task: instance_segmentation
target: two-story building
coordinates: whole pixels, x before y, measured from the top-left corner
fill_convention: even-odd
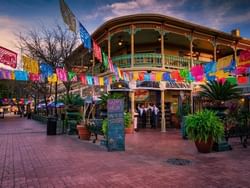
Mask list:
[[[155,103],[160,109],[160,123],[161,131],[165,132],[167,127],[171,127],[175,116],[178,110],[178,104],[185,98],[193,105],[192,89],[192,84],[184,83],[177,83],[173,84],[168,82],[150,81],[138,81],[138,75],[141,73],[146,73],[158,75],[162,73],[191,67],[198,64],[204,64],[213,60],[215,61],[226,56],[232,55],[235,59],[241,50],[250,49],[250,40],[240,37],[239,30],[235,30],[231,33],[227,33],[163,15],[155,14],[136,14],[134,15],[124,16],[112,19],[106,22],[102,25],[92,34],[92,38],[97,42],[102,49],[123,72],[134,73],[137,77],[125,86],[118,83],[106,87],[111,91],[122,91],[127,93],[129,103],[129,107],[133,114],[138,104],[144,104]],[[103,68],[103,65],[90,55],[81,45],[72,56],[76,58],[76,65],[91,67],[94,63],[94,67],[89,69],[90,72],[94,72],[95,75],[111,75],[111,73]],[[75,90],[85,96],[84,92],[91,93],[89,88],[86,90],[79,89],[77,85]],[[101,88],[97,88],[97,92]]]

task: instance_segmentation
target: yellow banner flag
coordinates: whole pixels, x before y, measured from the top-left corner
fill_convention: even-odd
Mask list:
[[[224,72],[222,69],[221,71],[217,71],[215,74],[215,75],[218,79],[227,78],[230,76],[228,72]]]
[[[217,66],[216,64],[217,70],[221,70],[226,67],[229,66],[233,58],[233,55],[231,55],[218,59]]]
[[[99,82],[100,86],[103,86],[104,84],[104,78],[103,77],[99,77]]]
[[[15,75],[14,71],[11,71],[11,80],[15,80]]]
[[[161,81],[162,79],[162,74],[164,73],[160,72],[157,72],[156,75],[156,81]]]
[[[31,58],[26,56],[22,56],[23,65],[23,69],[30,73],[38,74],[39,73],[39,69],[38,62],[35,60]]]
[[[138,72],[133,72],[133,80],[138,80],[139,76]]]
[[[48,77],[48,82],[51,83],[56,83],[58,79],[57,78],[57,74],[53,73],[52,75]]]
[[[123,79],[121,72],[121,71],[117,66],[118,74],[119,78],[122,79]]]

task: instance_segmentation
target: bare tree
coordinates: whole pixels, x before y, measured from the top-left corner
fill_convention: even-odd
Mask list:
[[[67,70],[71,70],[74,64],[69,58],[70,55],[78,45],[78,41],[77,34],[73,33],[57,24],[55,28],[51,28],[42,26],[39,30],[36,29],[32,30],[28,30],[24,34],[22,33],[18,35],[19,39],[19,45],[24,52],[33,57],[52,66],[54,70],[58,67],[63,67]],[[69,97],[69,93],[71,85],[70,81],[63,83],[65,87],[67,92],[67,96]],[[57,84],[56,82],[55,92],[57,92]],[[55,99],[57,101],[57,94]]]

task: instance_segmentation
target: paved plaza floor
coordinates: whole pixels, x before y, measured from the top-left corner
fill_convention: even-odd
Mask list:
[[[158,188],[162,187],[166,188],[170,187],[177,188],[203,188],[207,187],[230,188],[250,187],[250,144],[248,148],[243,148],[238,139],[232,139],[230,142],[234,150],[225,152],[215,152],[208,154],[201,154],[197,152],[193,142],[186,140],[182,140],[180,135],[179,130],[170,130],[165,133],[149,130],[140,132],[130,135],[126,135],[126,152],[108,152],[100,146],[89,142],[80,140],[75,136],[60,135],[54,136],[46,136],[46,125],[22,118],[6,116],[6,119],[0,119],[0,187],[4,188],[11,187],[89,187],[93,188],[110,187],[128,188],[133,187],[151,187]],[[190,160],[191,163],[187,165],[174,165],[166,162],[174,158]]]

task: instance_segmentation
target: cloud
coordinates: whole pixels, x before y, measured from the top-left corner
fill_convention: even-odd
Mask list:
[[[235,1],[219,0],[212,1],[208,0],[201,1],[183,0],[167,0],[169,1],[161,0],[126,0],[128,1],[116,2],[112,3],[103,5],[95,10],[93,13],[83,17],[86,23],[91,23],[92,22],[96,24],[96,28],[104,22],[113,18],[126,15],[140,13],[156,13],[165,15],[170,16],[192,22],[212,28],[216,29],[223,30],[227,29],[233,25],[243,23],[249,27],[248,21],[250,16],[250,11],[248,7],[242,4],[242,0]]]
[[[0,45],[11,49],[15,51],[18,50],[16,46],[16,38],[15,33],[21,32],[24,27],[25,23],[21,22],[20,20],[14,19],[10,17],[6,16],[0,16],[0,25],[4,27],[0,27],[0,37],[1,35]]]
[[[166,2],[164,0],[163,2],[159,0],[128,0],[130,1],[122,2],[115,2],[111,4],[107,4],[100,7],[91,14],[82,16],[84,21],[89,22],[94,20],[97,19],[103,22],[111,19],[117,17],[131,14],[142,13],[156,13],[173,16],[179,18],[184,18],[184,14],[181,12],[175,11],[176,7],[179,7],[183,5],[186,0],[170,0]]]
[[[0,41],[0,45],[17,53],[19,53],[19,50],[17,46],[17,38],[15,34],[19,34],[18,33],[23,31],[27,26],[28,25],[26,22],[16,19],[6,16],[0,16],[0,25],[4,27],[0,27],[0,37],[1,35]],[[0,69],[1,67],[10,69],[10,68],[0,64]],[[17,62],[20,62],[20,57],[18,54]]]

